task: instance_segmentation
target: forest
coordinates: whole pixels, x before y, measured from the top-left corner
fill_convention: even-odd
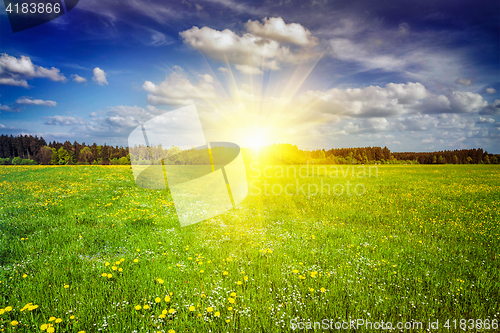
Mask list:
[[[496,164],[500,163],[500,154],[491,154],[479,148],[430,152],[392,152],[386,147],[337,148],[316,150],[300,150],[297,146],[289,144],[273,144],[259,149],[242,148],[242,154],[246,163],[257,161],[269,164],[413,164]],[[63,143],[54,141],[48,143],[41,137],[26,135],[13,136],[0,135],[0,165],[86,165],[131,165],[131,156],[127,147],[79,143],[67,141]],[[203,151],[198,149],[181,150],[177,147],[164,148],[160,146],[156,147],[136,147],[131,147],[132,155],[132,162],[138,164],[150,164],[151,159],[157,162],[161,159],[165,159],[165,164],[205,164],[211,160],[203,157]],[[216,148],[211,149],[216,152]]]

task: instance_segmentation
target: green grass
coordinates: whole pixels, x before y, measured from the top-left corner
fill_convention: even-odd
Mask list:
[[[439,320],[441,328],[447,319],[487,319],[500,320],[500,167],[487,165],[378,166],[378,177],[358,177],[358,171],[333,179],[330,167],[313,176],[296,178],[276,175],[280,166],[266,169],[271,178],[259,177],[255,167],[246,166],[251,193],[239,206],[211,220],[180,228],[169,192],[136,188],[130,167],[69,166],[51,167],[34,166],[0,167],[0,310],[0,331],[37,332],[43,324],[52,323],[56,332],[133,332],[188,332],[225,331],[271,332],[291,330],[290,320],[306,321],[362,319],[373,322],[421,321],[427,327],[428,322]],[[307,186],[320,183],[332,185],[362,184],[366,192],[362,195],[307,194]],[[292,195],[265,195],[264,180],[277,192],[287,184]],[[296,193],[296,181],[306,189],[306,194]],[[20,311],[28,303],[38,305],[37,309]],[[134,306],[147,304],[151,308],[136,310]],[[63,319],[59,324],[49,320],[51,316]],[[158,318],[166,310],[165,318]]]

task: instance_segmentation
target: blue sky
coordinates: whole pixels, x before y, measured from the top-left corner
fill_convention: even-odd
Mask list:
[[[254,2],[239,2],[228,0],[139,1],[135,0],[113,1],[82,0],[73,10],[49,23],[13,34],[3,7],[0,17],[0,134],[34,134],[51,140],[118,145],[127,145],[127,137],[135,127],[164,112],[194,103],[198,108],[207,139],[231,141],[246,146],[288,141],[305,149],[368,146],[386,146],[393,151],[431,151],[481,147],[492,153],[500,153],[500,5],[498,1],[396,1],[270,0]]]

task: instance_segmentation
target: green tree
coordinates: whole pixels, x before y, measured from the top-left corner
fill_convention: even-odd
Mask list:
[[[17,156],[18,157],[14,157],[12,160],[12,164],[15,165],[20,165],[22,161],[21,157]]]
[[[58,164],[60,165],[67,164],[71,157],[71,156],[62,146],[57,152],[58,157],[59,159]]]

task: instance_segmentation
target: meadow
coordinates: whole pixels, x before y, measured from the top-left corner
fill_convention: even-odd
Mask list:
[[[498,331],[493,325],[500,320],[500,167],[493,165],[379,165],[377,176],[359,177],[358,171],[342,173],[336,178],[325,169],[301,177],[279,172],[276,166],[264,172],[263,166],[247,167],[250,194],[240,205],[210,220],[180,228],[169,191],[143,189],[136,186],[129,166],[0,166],[0,332],[279,332],[307,328],[308,324],[326,319],[341,322],[363,320],[373,322],[423,322],[423,328],[395,329],[391,331],[424,331],[430,322],[439,321],[439,331]],[[297,190],[297,184],[328,184],[339,189],[335,194],[321,191],[314,194]],[[348,181],[358,188],[356,193],[339,192]],[[364,325],[356,331],[369,330]],[[350,325],[345,331],[355,331]]]

